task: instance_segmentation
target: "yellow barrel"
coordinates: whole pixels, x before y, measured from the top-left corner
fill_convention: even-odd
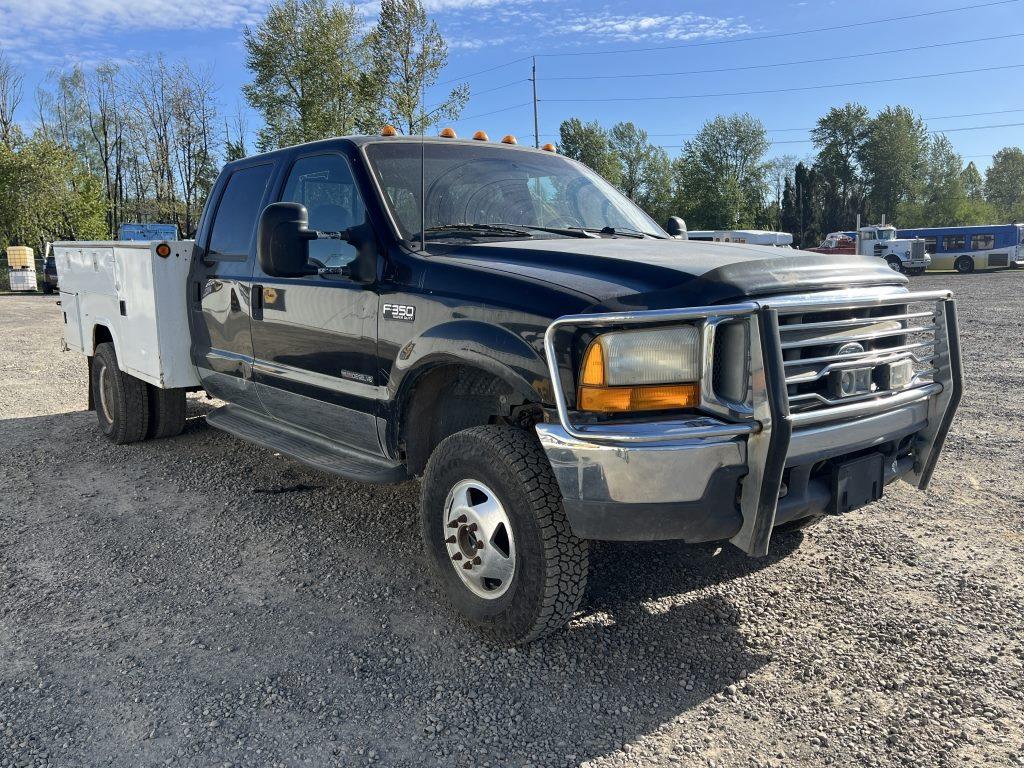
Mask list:
[[[27,268],[31,269],[35,269],[33,250],[30,246],[9,246],[7,249],[8,267],[12,269],[23,269]]]

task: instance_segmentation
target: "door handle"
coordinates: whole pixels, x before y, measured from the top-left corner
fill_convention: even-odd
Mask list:
[[[250,291],[250,305],[252,320],[263,320],[263,285],[252,285]]]

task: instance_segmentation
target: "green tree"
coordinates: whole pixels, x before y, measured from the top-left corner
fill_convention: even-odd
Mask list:
[[[571,118],[562,122],[559,129],[560,137],[559,152],[586,165],[613,184],[619,184],[620,168],[619,159],[611,144],[609,133],[596,121],[584,124],[579,118]]]
[[[355,5],[334,5],[325,0],[280,0],[271,6],[262,22],[254,27],[246,26],[243,37],[247,53],[247,66],[253,74],[253,81],[243,86],[243,93],[250,104],[263,118],[264,125],[258,133],[256,145],[261,151],[338,135],[374,131],[379,128],[380,112],[377,96],[381,87],[374,83],[371,49],[361,32],[361,19]]]
[[[965,194],[972,200],[984,200],[984,181],[974,162],[970,161],[961,173],[961,182],[963,186]]]
[[[992,162],[986,174],[985,188],[986,198],[994,207],[999,217],[1004,221],[1024,220],[1024,150],[1018,147],[1007,147],[998,151],[993,157]]]
[[[408,134],[420,133],[445,119],[457,119],[469,97],[468,84],[461,84],[451,90],[440,104],[429,107],[423,104],[422,97],[426,90],[435,84],[447,61],[447,44],[434,21],[429,20],[420,0],[382,0],[377,27],[369,34],[369,44],[373,53],[374,73],[372,80],[380,89],[378,95],[386,121],[400,127]]]
[[[15,244],[29,245],[41,252],[47,242],[62,239],[101,239],[107,236],[106,205],[102,182],[92,174],[72,151],[37,133],[12,150],[3,145],[0,152],[0,247]]]
[[[894,216],[900,204],[918,200],[922,189],[926,157],[930,143],[926,125],[907,106],[886,107],[870,123],[867,135],[857,155],[868,186],[868,214],[876,220],[885,215]]]
[[[685,145],[682,155],[674,164],[678,206],[690,225],[697,229],[720,229],[752,227],[764,222],[765,203],[768,192],[767,165],[763,159],[769,144],[763,124],[747,113],[718,117],[704,124],[698,134]]]
[[[609,146],[619,160],[618,186],[623,193],[632,200],[637,201],[641,194],[645,175],[653,148],[649,142],[647,132],[638,128],[631,122],[620,122],[613,126],[609,135]]]
[[[814,163],[821,189],[823,207],[821,213],[822,227],[828,231],[836,231],[851,227],[858,213],[862,212],[864,196],[864,183],[859,161],[869,134],[870,116],[868,109],[861,104],[848,103],[843,106],[830,109],[826,115],[820,118],[810,135],[818,154]]]
[[[646,158],[642,172],[642,182],[636,202],[660,225],[664,225],[668,218],[675,214],[673,196],[673,183],[672,164],[667,152],[662,147],[653,147]]]

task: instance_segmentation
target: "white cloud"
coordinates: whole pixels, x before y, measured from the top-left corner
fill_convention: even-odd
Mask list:
[[[269,0],[229,0],[225,3],[208,0],[63,0],[0,0],[0,45],[36,58],[54,58],[75,57],[76,47],[88,45],[90,52],[103,47],[103,39],[107,34],[134,31],[143,36],[146,32],[230,28],[257,21],[261,18]],[[42,44],[61,43],[59,51]],[[144,39],[140,38],[140,47],[144,47]]]
[[[602,12],[594,14],[575,14],[569,18],[567,25],[557,31],[561,34],[566,32],[609,40],[627,42],[654,41],[685,41],[703,39],[725,38],[752,32],[752,28],[740,19],[727,17],[713,17],[686,12],[673,15],[627,15]]]

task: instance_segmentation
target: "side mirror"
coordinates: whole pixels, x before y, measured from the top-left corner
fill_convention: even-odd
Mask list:
[[[316,238],[317,233],[308,230],[308,216],[306,208],[301,203],[279,202],[268,205],[260,216],[257,239],[257,256],[262,272],[275,277],[298,277],[317,274],[317,270],[309,264],[308,241]]]
[[[664,228],[669,235],[676,239],[680,239],[684,240],[688,239],[687,227],[685,222],[681,217],[675,216],[671,216],[667,221]]]

